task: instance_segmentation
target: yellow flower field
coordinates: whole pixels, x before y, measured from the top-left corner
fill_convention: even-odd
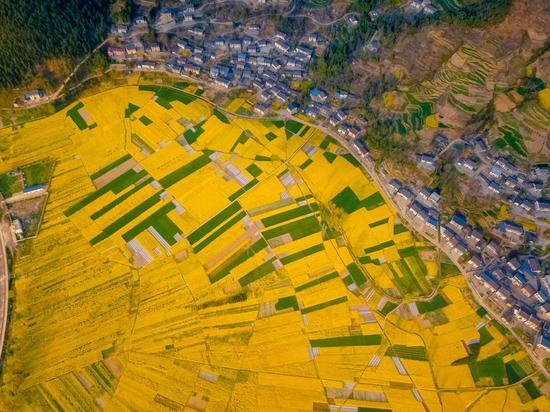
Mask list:
[[[16,129],[0,129],[2,171],[50,156],[57,160],[43,223],[29,256],[15,263],[15,303],[0,389],[0,410],[35,411],[79,410],[144,411],[282,411],[331,410],[367,411],[550,410],[549,398],[539,391],[544,382],[527,355],[506,330],[474,304],[461,274],[440,275],[439,253],[405,228],[379,189],[353,157],[332,137],[299,122],[255,120],[230,114],[193,95],[196,86],[181,90],[153,85],[121,87],[86,98],[53,115]],[[70,109],[80,105],[95,123],[89,126]],[[248,105],[239,99],[228,106],[233,112]]]

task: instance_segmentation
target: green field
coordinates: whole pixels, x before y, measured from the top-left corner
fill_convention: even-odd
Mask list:
[[[417,306],[418,312],[422,314],[440,309],[450,304],[445,299],[441,294],[437,294],[434,298],[429,301],[421,302],[417,302]]]
[[[136,173],[132,168],[117,177],[108,183],[70,207],[64,212],[66,216],[70,216],[99,198],[107,192],[111,191],[115,194],[117,194],[146,176],[147,174],[146,169]]]
[[[232,216],[236,213],[241,210],[241,206],[238,202],[234,202],[202,225],[187,236],[188,241],[192,244],[194,244]]]
[[[400,358],[405,359],[424,361],[428,361],[428,354],[425,346],[412,346],[398,345],[394,345],[387,349],[386,354],[388,356],[396,356]]]
[[[298,292],[314,287],[328,281],[339,277],[338,273],[337,272],[333,272],[326,275],[324,275],[318,278],[306,283],[299,286],[295,287],[295,291]]]
[[[380,345],[382,341],[382,335],[377,334],[373,335],[363,335],[345,336],[310,340],[311,347],[334,347],[357,346],[361,346]]]
[[[301,311],[302,314],[305,314],[320,310],[346,302],[348,300],[346,296],[338,298],[332,300],[304,308]]]
[[[197,171],[210,162],[209,154],[205,153],[204,154],[181,167],[175,171],[164,177],[159,180],[159,182],[164,188],[168,188],[196,171]]]
[[[354,212],[362,207],[360,200],[349,186],[344,189],[332,199],[332,203],[343,210],[347,213],[350,214]]]

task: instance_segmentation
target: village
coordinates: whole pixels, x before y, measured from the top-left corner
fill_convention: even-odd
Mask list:
[[[460,172],[475,179],[484,196],[488,196],[509,206],[510,216],[506,219],[502,219],[493,227],[487,230],[469,222],[465,214],[457,210],[449,219],[440,219],[440,193],[427,187],[406,185],[382,171],[382,177],[397,207],[419,233],[431,239],[466,273],[485,304],[490,306],[510,328],[523,331],[523,337],[532,343],[534,347],[544,352],[550,351],[550,274],[546,273],[542,265],[549,255],[538,257],[531,253],[536,247],[546,247],[546,241],[540,238],[537,231],[529,230],[513,220],[513,216],[528,217],[541,232],[549,227],[550,201],[540,196],[549,189],[547,183],[550,173],[549,165],[537,165],[527,174],[520,171],[505,157],[491,154],[488,150],[486,140],[480,134],[462,142],[480,157],[457,158],[456,167]],[[437,155],[430,153],[417,154],[417,167],[431,171],[435,170]],[[449,146],[448,138],[440,134],[435,136],[433,144],[443,150]],[[356,151],[367,151],[363,145],[355,144]]]
[[[309,33],[297,41],[279,31],[272,36],[263,33],[259,24],[239,26],[229,34],[216,34],[206,25],[201,23],[200,16],[192,5],[177,10],[164,8],[159,12],[155,25],[155,30],[163,32],[185,27],[183,36],[171,45],[156,43],[145,44],[138,40],[147,24],[144,18],[137,18],[132,26],[118,25],[113,27],[114,43],[107,51],[109,58],[116,62],[111,66],[119,70],[130,70],[148,72],[164,72],[205,83],[212,87],[223,90],[240,89],[254,90],[257,95],[253,111],[257,115],[263,116],[274,113],[273,106],[280,107],[280,111],[294,115],[301,111],[314,120],[322,120],[344,137],[357,138],[361,136],[365,123],[360,117],[350,118],[348,109],[357,105],[359,98],[341,89],[330,96],[324,90],[314,87],[309,91],[307,104],[299,104],[300,90],[291,86],[308,81],[308,66],[314,54],[321,53],[328,40],[318,32]],[[356,19],[350,18],[345,21],[351,25],[357,24]]]
[[[532,252],[535,247],[547,247],[547,241],[539,234],[550,227],[550,201],[547,197],[550,167],[543,164],[534,166],[529,172],[521,171],[504,155],[489,147],[486,138],[480,134],[451,140],[440,132],[433,137],[430,151],[415,154],[416,167],[432,174],[443,154],[458,144],[464,146],[454,163],[457,170],[479,188],[479,193],[509,206],[510,218],[502,219],[492,228],[482,228],[470,223],[463,212],[458,211],[449,218],[441,218],[440,193],[420,184],[414,186],[405,184],[391,176],[382,168],[381,182],[400,212],[418,232],[432,240],[464,270],[485,304],[491,307],[510,328],[521,331],[537,350],[550,351],[550,274],[546,273],[543,262],[549,255],[537,257]],[[305,93],[294,85],[310,81],[308,70],[313,57],[321,54],[330,40],[318,31],[310,32],[297,39],[277,30],[267,30],[259,23],[219,22],[204,17],[201,9],[184,3],[176,7],[162,7],[152,23],[143,16],[138,17],[130,24],[119,24],[112,27],[107,53],[112,69],[125,72],[166,73],[225,93],[243,89],[255,94],[253,112],[241,114],[250,116],[305,115],[313,123],[334,133],[360,157],[371,164],[369,150],[361,140],[367,126],[366,120],[355,110],[361,98],[345,90],[338,90],[332,93],[314,85]],[[406,7],[416,13],[435,14],[439,10],[429,1],[413,1]],[[43,91],[37,90],[25,94],[25,102],[35,102],[43,98]],[[513,216],[529,219],[539,230],[533,231],[514,221]],[[364,47],[375,54],[381,46],[374,35]],[[353,13],[342,19],[345,24],[353,28],[359,22]],[[156,34],[171,34],[163,41],[149,41],[151,29]],[[374,20],[384,11],[377,9],[368,14]]]

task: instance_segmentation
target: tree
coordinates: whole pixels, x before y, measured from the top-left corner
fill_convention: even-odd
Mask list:
[[[35,71],[36,67],[45,60],[54,57],[63,57],[74,59],[87,53],[103,40],[108,30],[109,24],[109,12],[110,0],[0,0],[0,88],[9,88],[18,86]]]
[[[439,190],[441,195],[441,203],[443,207],[451,210],[458,209],[460,206],[461,193],[460,186],[460,175],[454,165],[453,159],[449,156],[445,156],[440,159],[435,173],[434,184],[435,188]]]

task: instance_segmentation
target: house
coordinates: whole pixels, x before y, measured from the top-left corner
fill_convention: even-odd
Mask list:
[[[290,51],[290,46],[285,42],[281,40],[278,40],[274,42],[274,44],[275,48],[279,50],[281,52],[286,53]]]
[[[541,198],[542,199],[539,199],[534,202],[534,206],[535,216],[541,218],[550,218],[550,200]]]
[[[490,170],[489,173],[489,175],[491,178],[498,179],[502,176],[502,170],[499,166],[495,165],[493,165]]]
[[[426,4],[422,10],[425,15],[432,15],[438,12],[439,10],[432,4]]]
[[[246,49],[247,48],[252,44],[254,40],[255,39],[250,36],[246,35],[242,37],[242,47]]]
[[[527,184],[527,190],[532,196],[536,197],[540,197],[544,189],[544,185],[543,182],[539,181],[532,181]]]
[[[417,198],[423,202],[423,203],[427,204],[432,203],[428,201],[431,192],[430,191],[427,187],[423,187],[419,192],[417,196]]]
[[[434,155],[429,153],[423,153],[421,154],[417,154],[417,159],[416,157],[417,165],[420,167],[426,170],[431,171],[435,171],[436,167],[436,159]]]
[[[122,36],[127,34],[128,32],[128,26],[123,24],[116,24],[111,27],[111,32],[113,35]]]
[[[432,204],[436,206],[439,205],[441,199],[441,195],[436,191],[435,190],[431,192],[429,197],[428,199]]]
[[[333,127],[345,120],[347,118],[347,114],[341,109],[338,110],[329,117],[329,122]]]
[[[136,63],[136,70],[143,71],[153,71],[157,69],[157,64],[154,62],[143,61],[139,61],[137,62]]]
[[[517,238],[518,237],[522,237],[525,233],[523,226],[514,222],[508,220],[504,220],[499,223],[497,227],[500,232],[506,236],[511,237]]]
[[[345,123],[343,123],[338,126],[337,131],[338,134],[344,137],[347,136],[350,129],[350,125]]]
[[[501,254],[500,253],[500,244],[494,239],[489,242],[485,248],[484,252],[486,252],[488,256],[496,257]]]
[[[151,43],[145,50],[146,53],[151,54],[156,54],[161,52],[161,48],[159,43]]]
[[[550,351],[550,337],[546,335],[542,334],[540,334],[537,339],[536,342],[536,344],[537,348],[542,349],[548,351]]]
[[[413,194],[411,190],[406,187],[401,187],[396,193],[396,197],[399,198],[400,198],[405,201],[411,201],[413,198]]]
[[[216,85],[227,89],[231,87],[231,80],[224,78],[220,77],[216,77],[214,80],[214,84],[216,84]]]
[[[370,53],[372,53],[374,54],[379,52],[381,48],[382,45],[381,45],[380,41],[379,41],[375,39],[371,39],[365,46],[365,50]]]
[[[146,26],[147,24],[147,20],[142,16],[138,16],[134,21],[134,25],[139,26]]]
[[[192,22],[194,18],[194,13],[190,11],[184,11],[183,14],[183,21],[186,22]]]
[[[304,56],[309,57],[313,54],[314,50],[309,46],[301,43],[302,44],[298,44],[295,50],[295,52]]]
[[[276,59],[273,59],[271,62],[271,68],[277,71],[281,69],[282,67],[282,65],[280,61]]]
[[[178,40],[176,45],[181,51],[186,50],[190,50],[190,47],[189,42],[187,39],[183,38]]]
[[[44,98],[44,91],[41,89],[34,89],[29,91],[23,95],[23,100],[26,104],[39,101]]]
[[[534,256],[530,256],[525,259],[525,260],[524,264],[533,275],[537,275],[541,273],[542,272],[541,263],[539,259]]]
[[[468,234],[465,238],[467,242],[470,247],[473,247],[483,240],[483,233],[481,229],[477,228],[472,228]]]
[[[335,92],[334,97],[338,100],[344,100],[348,98],[349,97],[349,93],[348,91],[339,89]]]
[[[534,209],[534,202],[528,199],[522,199],[521,203],[519,206],[524,212],[528,213],[532,213]]]
[[[432,231],[438,232],[437,231],[439,223],[438,219],[433,216],[428,216],[428,219],[426,223],[426,228]]]
[[[350,14],[346,19],[346,20],[351,27],[356,27],[359,23],[359,21],[358,17],[354,14]]]
[[[460,240],[453,246],[451,250],[451,254],[455,255],[455,258],[460,258],[468,254],[469,252],[467,245],[462,241]]]
[[[246,28],[252,33],[259,34],[261,30],[261,26],[258,24],[252,24]]]
[[[544,304],[549,300],[548,294],[545,291],[541,290],[537,290],[533,295],[533,296],[539,303]]]
[[[136,46],[133,44],[129,44],[125,46],[124,50],[127,57],[134,57],[138,54],[138,50]]]
[[[188,63],[184,65],[183,69],[186,73],[191,74],[198,76],[201,74],[202,69],[200,65],[194,64],[192,63]]]
[[[451,219],[449,223],[449,225],[458,231],[462,231],[466,229],[467,227],[467,220],[465,216],[460,212],[456,211],[458,212],[455,212]]]
[[[24,233],[22,225],[20,220],[18,219],[14,219],[11,224],[10,228],[13,233],[18,239],[22,237]]]
[[[492,292],[493,292],[499,289],[500,287],[499,283],[493,278],[489,272],[485,271],[475,275],[481,285],[486,289]]]
[[[528,298],[534,295],[536,291],[530,284],[526,284],[521,287],[520,292],[524,297]]]
[[[309,44],[311,44],[315,46],[319,46],[325,43],[326,41],[324,37],[318,32],[312,32],[307,34],[306,33],[305,41]]]
[[[395,194],[402,186],[402,184],[400,180],[393,178],[395,179],[391,179],[388,183],[388,187],[390,188],[392,194]]]
[[[107,52],[109,58],[114,59],[122,59],[126,57],[125,49],[121,47],[108,47]]]
[[[503,172],[504,173],[509,174],[513,172],[515,168],[513,164],[507,159],[503,157],[498,157],[495,163],[495,165],[499,167]]]
[[[348,129],[348,133],[347,133],[349,137],[355,140],[355,139],[359,139],[363,134],[362,130],[356,127],[351,127]]]
[[[315,87],[316,88],[311,89],[310,94],[311,99],[315,102],[321,103],[326,101],[328,96],[326,92],[323,90],[319,88]]]
[[[412,217],[416,218],[420,218],[418,219],[423,222],[427,221],[428,217],[428,208],[423,205],[419,202],[415,200],[409,206],[407,210],[407,214]]]
[[[432,140],[431,144],[437,154],[444,150],[447,146],[449,142],[449,139],[445,135],[441,133],[437,133],[432,139]]]
[[[550,177],[550,166],[548,165],[538,165],[533,168],[532,172],[536,178],[545,181]]]
[[[382,14],[382,9],[379,8],[375,8],[368,13],[368,15],[371,21],[374,21],[379,18]]]
[[[295,102],[290,103],[287,108],[287,112],[290,114],[296,114],[298,111],[300,106],[298,102],[294,101]]]
[[[179,63],[176,59],[176,61],[172,61],[168,62],[165,64],[166,70],[172,73],[177,74],[181,74],[181,72],[183,68],[183,64]]]
[[[490,193],[498,196],[502,194],[503,192],[502,186],[497,182],[493,180],[491,180],[488,185],[487,188]]]
[[[161,8],[157,15],[156,20],[156,24],[160,26],[163,25],[171,25],[175,23],[173,11],[171,9],[163,7],[164,8]]]
[[[254,106],[254,112],[258,114],[263,116],[267,114],[269,111],[270,107],[268,104],[264,103],[259,103]]]
[[[477,255],[473,255],[470,259],[466,264],[466,267],[470,270],[476,270],[480,268],[483,264],[483,260],[482,260],[481,256]]]
[[[478,152],[483,152],[487,151],[487,145],[483,137],[481,136],[477,136],[474,140],[474,146],[475,150],[480,151]]]
[[[230,51],[234,51],[233,52],[242,50],[242,43],[241,39],[230,39],[227,44]]]
[[[188,29],[188,32],[191,36],[199,38],[203,38],[205,35],[205,31],[203,28],[199,27],[190,27],[192,28]]]
[[[270,40],[264,39],[260,39],[257,43],[257,45],[260,49],[262,53],[269,53],[273,47],[272,43]]]
[[[478,166],[477,162],[472,158],[469,158],[465,159],[461,159],[457,160],[456,165],[457,169],[461,172],[468,175],[472,175],[476,170]]]
[[[550,304],[549,302],[545,302],[538,307],[538,310],[539,316],[545,318],[546,320],[550,319]]]
[[[327,117],[329,116],[331,111],[331,107],[329,104],[323,103],[316,104],[316,105],[319,111],[319,114],[322,116]]]
[[[218,65],[213,65],[210,69],[210,76],[214,78],[219,77],[227,78],[228,79],[232,78],[233,74],[233,70],[230,66],[221,64],[216,64]]]

